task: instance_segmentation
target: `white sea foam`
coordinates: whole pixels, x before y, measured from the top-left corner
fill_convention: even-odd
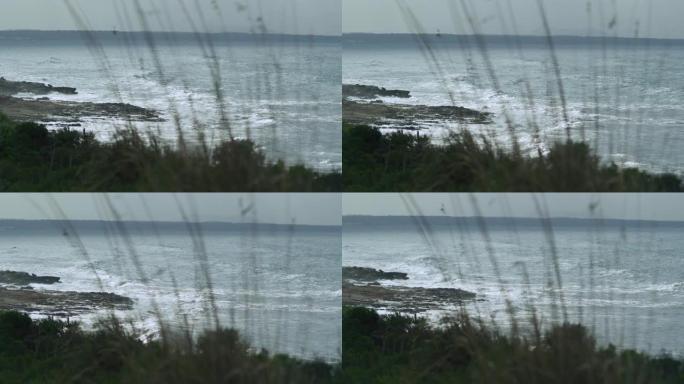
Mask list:
[[[312,44],[305,47],[297,46],[239,45],[217,49],[217,57],[222,67],[221,82],[224,99],[223,106],[218,102],[207,60],[197,46],[186,43],[176,46],[160,45],[157,51],[163,66],[161,77],[146,48],[137,46],[129,52],[117,45],[102,44],[107,59],[92,53],[79,38],[50,46],[2,47],[4,54],[0,59],[0,71],[6,79],[49,83],[55,86],[77,87],[78,95],[52,93],[46,96],[54,100],[89,102],[124,102],[159,111],[165,122],[134,124],[136,128],[145,129],[151,127],[160,132],[165,139],[172,140],[178,137],[173,114],[178,113],[188,141],[195,138],[194,126],[198,123],[208,131],[207,137],[219,137],[226,128],[221,124],[220,111],[223,107],[236,137],[246,137],[249,130],[250,137],[263,146],[268,156],[285,159],[289,164],[301,162],[319,169],[341,169],[341,146],[338,139],[340,122],[339,61],[333,60],[340,54],[332,46]],[[125,121],[86,119],[81,128],[96,132],[99,138],[108,139],[117,128],[127,126]],[[277,78],[268,64],[275,59],[281,61]],[[269,147],[275,133],[278,149]],[[321,147],[326,151],[308,152],[310,148]],[[23,94],[22,97],[35,98],[35,95]],[[53,129],[60,125],[47,122]]]
[[[675,143],[684,140],[681,127],[684,123],[684,84],[676,69],[684,56],[682,46],[674,46],[664,51],[638,52],[647,58],[658,56],[662,59],[660,71],[645,70],[644,66],[654,64],[643,60],[633,60],[634,48],[615,48],[613,57],[604,59],[596,49],[577,45],[560,47],[557,52],[564,89],[565,112],[562,105],[556,77],[549,60],[548,48],[523,44],[523,59],[516,50],[495,46],[487,49],[501,90],[496,89],[478,54],[470,58],[475,65],[468,64],[468,53],[455,46],[450,48],[441,47],[433,52],[441,66],[441,76],[433,73],[421,51],[414,46],[371,49],[367,46],[357,50],[352,43],[346,46],[342,82],[373,85],[411,91],[411,99],[382,98],[383,102],[432,105],[456,105],[493,113],[495,125],[490,131],[498,142],[510,147],[505,115],[513,122],[524,150],[534,153],[533,122],[538,126],[545,145],[565,137],[568,126],[574,139],[586,138],[590,144],[598,143],[598,152],[609,160],[616,150],[628,154],[628,165],[655,172],[684,172],[684,156]],[[445,129],[426,124],[426,134],[441,138]],[[527,91],[528,84],[532,93],[531,102]],[[570,126],[563,120],[566,114]],[[594,130],[597,119],[600,127]],[[668,155],[663,156],[664,147]]]
[[[681,230],[676,228],[642,229],[610,230],[589,234],[586,229],[560,226],[554,228],[555,247],[562,279],[562,290],[558,287],[547,240],[542,229],[530,228],[516,232],[492,229],[486,241],[477,230],[468,229],[461,233],[463,244],[454,247],[450,230],[434,227],[429,236],[441,251],[436,253],[425,242],[413,226],[407,225],[405,229],[394,228],[389,232],[376,227],[371,231],[344,231],[344,266],[359,266],[408,273],[408,280],[381,280],[380,284],[435,288],[457,288],[476,293],[481,301],[466,303],[469,315],[481,315],[488,321],[492,316],[503,327],[510,322],[509,305],[515,310],[516,318],[522,322],[530,320],[530,304],[548,325],[552,320],[560,321],[563,307],[571,321],[580,321],[588,325],[600,322],[599,337],[614,335],[615,327],[629,326],[640,330],[655,348],[677,353],[684,352],[675,340],[684,308],[682,273],[684,266],[678,251],[682,246]],[[426,314],[435,321],[441,316],[454,314],[451,307]],[[491,250],[498,264],[500,275],[496,275],[486,247]],[[648,350],[649,346],[638,340],[630,346]],[[529,276],[529,285],[521,274],[523,264]],[[643,263],[656,258],[659,263]]]
[[[210,290],[197,260],[191,236],[180,233],[160,233],[160,237],[133,233],[130,244],[138,256],[140,271],[132,255],[119,238],[102,234],[84,233],[79,237],[88,252],[89,262],[57,231],[31,236],[17,236],[8,228],[0,242],[8,248],[0,252],[0,270],[12,270],[61,277],[61,282],[51,285],[33,284],[34,289],[83,292],[109,292],[134,299],[133,311],[115,311],[116,316],[143,330],[144,339],[159,337],[158,311],[166,325],[183,328],[185,316],[194,333],[213,325],[212,300],[216,306],[221,324],[238,328],[259,347],[309,358],[320,357],[332,361],[339,358],[338,322],[341,316],[339,270],[335,271],[335,261],[339,262],[339,249],[333,249],[336,242],[330,239],[331,235],[312,235],[300,240],[296,235],[289,246],[299,257],[290,259],[290,269],[286,269],[285,254],[278,251],[285,248],[286,237],[264,231],[248,242],[241,240],[238,233],[207,233],[203,236],[212,284]],[[70,319],[83,322],[86,327],[92,327],[98,319],[109,315],[111,311],[103,310],[92,313],[81,313]],[[299,325],[306,326],[302,337],[279,343],[275,342],[275,335],[292,333]],[[317,333],[323,341],[313,345],[306,344],[304,335]],[[171,278],[171,273],[177,283],[175,288]]]

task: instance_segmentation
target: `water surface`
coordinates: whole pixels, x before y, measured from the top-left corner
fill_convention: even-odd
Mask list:
[[[152,223],[127,223],[123,232],[114,224],[102,222],[75,222],[76,235],[60,222],[28,222],[2,221],[0,225],[0,270],[12,270],[60,277],[62,282],[49,286],[33,285],[34,289],[50,289],[87,292],[103,290],[132,298],[136,301],[133,311],[124,311],[116,314],[132,321],[150,336],[157,336],[159,328],[153,311],[155,302],[163,315],[164,321],[179,329],[185,329],[185,317],[193,333],[213,326],[213,299],[221,326],[238,328],[255,346],[308,358],[320,357],[330,361],[339,359],[341,334],[340,227],[328,227],[206,224],[192,237],[186,224]],[[78,317],[88,325],[107,313],[100,312]],[[78,242],[82,243],[90,263],[79,250]]]

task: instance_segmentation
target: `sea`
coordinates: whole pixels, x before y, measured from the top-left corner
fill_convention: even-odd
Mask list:
[[[179,125],[186,140],[196,141],[200,130],[210,142],[229,137],[250,138],[260,145],[271,160],[284,160],[289,164],[303,164],[319,170],[341,170],[341,44],[338,37],[232,34],[216,35],[177,33],[70,32],[0,31],[0,75],[8,80],[40,82],[77,88],[78,95],[49,94],[50,99],[89,102],[123,102],[159,111],[166,121],[162,123],[133,123],[136,128],[146,133],[151,131],[172,142],[177,139]],[[126,122],[94,117],[85,119],[80,127],[95,132],[101,139],[109,139],[116,130],[126,126]],[[59,125],[48,120],[43,122],[54,129]],[[34,98],[42,96],[25,94],[19,97]]]
[[[154,309],[158,306],[165,324],[178,331],[188,330],[196,335],[207,329],[214,329],[214,301],[220,326],[237,329],[255,349],[265,348],[272,353],[285,353],[307,359],[320,359],[333,362],[341,360],[341,298],[340,255],[341,227],[210,223],[191,225],[183,223],[121,222],[0,221],[0,269],[60,277],[61,282],[53,285],[32,284],[32,289],[86,292],[111,292],[134,299],[135,303],[132,311],[115,311],[116,315],[140,331],[144,338],[153,339],[159,336],[159,324]],[[77,315],[69,319],[80,321],[88,329],[99,319],[111,313],[105,310]]]
[[[390,35],[347,34],[343,36],[343,83],[348,84],[364,84],[412,91],[409,99],[381,98],[382,102],[427,105],[456,105],[493,113],[493,124],[481,125],[449,123],[435,119],[414,122],[439,143],[449,131],[467,129],[494,139],[507,149],[515,139],[528,154],[548,151],[550,144],[568,137],[586,141],[595,148],[605,161],[655,172],[671,172],[684,175],[684,152],[679,150],[684,143],[684,83],[680,68],[684,58],[684,40],[625,39],[597,37],[588,38],[561,36],[554,37],[552,51],[545,37],[510,36]],[[383,126],[383,130],[393,130],[392,126]]]
[[[408,273],[409,280],[379,281],[383,285],[460,288],[476,293],[481,301],[470,302],[465,307],[469,314],[508,332],[514,319],[522,329],[530,329],[532,316],[537,316],[544,327],[566,321],[583,324],[593,331],[600,343],[683,357],[681,321],[684,317],[684,222],[672,222],[560,219],[544,222],[538,219],[487,218],[462,218],[428,217],[418,221],[408,217],[378,217],[346,216],[344,220],[343,241],[343,266],[356,266]],[[439,319],[455,314],[459,308],[455,305],[423,314],[437,325]]]

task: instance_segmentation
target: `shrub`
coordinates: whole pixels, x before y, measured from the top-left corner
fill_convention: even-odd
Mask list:
[[[446,321],[443,327],[431,327],[423,319],[397,314],[380,316],[373,310],[362,308],[344,308],[343,313],[343,367],[339,380],[345,383],[596,383],[680,383],[684,378],[684,362],[666,356],[656,357],[630,350],[619,351],[613,346],[599,347],[593,337],[583,325],[565,324],[554,326],[541,337],[531,337],[519,334],[505,335],[474,322],[465,313]]]
[[[343,130],[343,150],[344,185],[345,191],[396,192],[629,192],[678,192],[684,189],[682,179],[672,174],[652,174],[636,169],[622,169],[612,163],[604,165],[586,143],[567,141],[553,144],[548,153],[537,156],[527,156],[515,151],[507,151],[496,146],[485,137],[476,137],[467,131],[450,134],[442,145],[432,144],[427,136],[398,132],[383,134],[375,127],[344,125]]]
[[[231,140],[217,144],[213,149],[204,143],[192,146],[188,144],[173,146],[162,142],[159,138],[152,135],[143,138],[136,130],[128,129],[117,132],[111,142],[99,142],[93,134],[66,129],[50,131],[44,126],[32,123],[15,124],[0,113],[0,191],[45,192],[273,192],[315,191],[330,192],[341,191],[341,176],[339,172],[323,173],[298,165],[289,167],[281,162],[270,163],[257,146],[249,140]]]
[[[127,331],[125,327],[114,318],[101,322],[93,333],[84,331],[76,324],[50,319],[32,321],[28,315],[15,312],[0,312],[0,382],[9,384],[18,383],[184,383],[194,382],[213,383],[331,383],[335,370],[331,365],[316,361],[312,362],[299,360],[283,355],[270,356],[266,351],[254,353],[235,330],[222,329],[206,332],[190,345],[186,343],[171,343],[168,339],[143,343],[135,332]]]

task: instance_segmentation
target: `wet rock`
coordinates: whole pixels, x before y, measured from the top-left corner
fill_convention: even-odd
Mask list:
[[[25,286],[33,283],[40,284],[54,284],[60,281],[60,277],[46,276],[38,276],[34,274],[30,274],[25,272],[5,271],[0,271],[0,284],[10,284],[20,286]]]
[[[26,100],[10,96],[0,96],[0,110],[14,121],[23,122],[48,121],[58,123],[68,123],[72,124],[79,123],[84,117],[105,118],[118,118],[123,120],[157,122],[164,121],[156,111],[124,103],[101,103],[41,100]]]
[[[374,282],[377,280],[408,280],[408,274],[400,272],[387,272],[371,268],[357,267],[343,267],[342,274],[343,279],[368,282]]]
[[[12,310],[30,313],[36,313],[44,315],[63,316],[70,316],[105,309],[130,310],[134,303],[132,299],[111,293],[101,292],[69,292],[42,290],[13,289],[0,287],[0,310]]]
[[[347,281],[343,283],[343,305],[356,306],[361,306],[407,313],[418,313],[427,311],[452,307],[466,301],[476,299],[476,294],[464,290],[452,288],[431,288],[396,286],[359,285]]]
[[[374,99],[378,97],[387,97],[410,98],[410,91],[402,90],[389,90],[385,88],[374,86],[355,84],[354,85],[348,84],[343,84],[343,98],[350,97],[355,97],[365,99]]]
[[[68,87],[53,87],[52,85],[48,84],[20,81],[11,81],[7,80],[3,77],[0,77],[0,95],[9,96],[21,93],[29,93],[37,95],[45,95],[51,93],[59,93],[72,95],[77,94],[76,88]]]
[[[435,124],[447,122],[457,122],[483,124],[491,123],[491,114],[457,106],[434,106],[359,102],[343,99],[343,122],[347,124],[358,125],[392,126],[401,129],[415,129],[430,123]]]

